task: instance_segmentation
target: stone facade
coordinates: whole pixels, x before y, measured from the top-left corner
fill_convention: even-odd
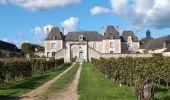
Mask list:
[[[117,57],[128,56],[126,55],[121,55],[123,46],[122,43],[123,42],[125,43],[127,47],[131,47],[130,53],[132,49],[134,53],[135,52],[138,50],[139,46],[139,42],[137,38],[138,37],[135,37],[134,33],[130,31],[126,32],[124,32],[124,36],[119,36],[119,34],[117,30],[112,26],[108,26],[106,32],[102,31],[103,32],[102,35],[97,32],[93,31],[74,32],[70,32],[66,35],[64,36],[62,32],[60,32],[59,28],[54,28],[49,32],[47,37],[45,41],[45,56],[49,58],[51,57],[55,57],[56,59],[63,58],[64,58],[65,62],[78,61],[87,61],[91,59],[93,57],[97,58],[104,57],[108,58],[109,57]],[[130,43],[126,39],[127,37],[131,40]],[[126,50],[128,54],[129,53],[129,49]]]
[[[110,52],[115,53],[121,53],[121,40],[119,39],[110,39],[106,40],[103,40],[103,52],[100,53],[112,53]],[[113,43],[113,47],[111,47],[111,43]]]
[[[55,57],[55,55],[52,55],[52,52],[55,52],[61,50],[63,47],[63,41],[61,40],[47,40],[49,41],[45,41],[45,53],[46,57]]]

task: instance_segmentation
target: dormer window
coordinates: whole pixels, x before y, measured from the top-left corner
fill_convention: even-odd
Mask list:
[[[57,39],[57,36],[54,36],[53,38],[54,40]]]
[[[83,35],[79,35],[79,41],[83,41]]]

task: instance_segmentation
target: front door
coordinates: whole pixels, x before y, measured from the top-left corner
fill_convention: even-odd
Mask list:
[[[83,53],[84,52],[79,52],[79,60],[82,61],[84,60]]]

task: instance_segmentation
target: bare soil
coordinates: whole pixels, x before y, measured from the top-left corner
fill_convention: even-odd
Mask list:
[[[47,91],[48,87],[61,77],[61,76],[71,69],[75,64],[74,62],[71,67],[70,67],[66,70],[51,80],[47,82],[41,86],[33,90],[28,93],[25,94],[21,96],[21,100],[42,100],[43,94]],[[66,99],[64,100],[68,100],[70,99]]]

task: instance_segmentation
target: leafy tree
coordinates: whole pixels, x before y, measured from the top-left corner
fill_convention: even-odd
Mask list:
[[[44,47],[34,44],[27,43],[23,43],[21,47],[21,52],[25,54],[25,55],[28,54],[32,57],[34,56],[35,50],[36,49],[39,51],[44,51]]]

